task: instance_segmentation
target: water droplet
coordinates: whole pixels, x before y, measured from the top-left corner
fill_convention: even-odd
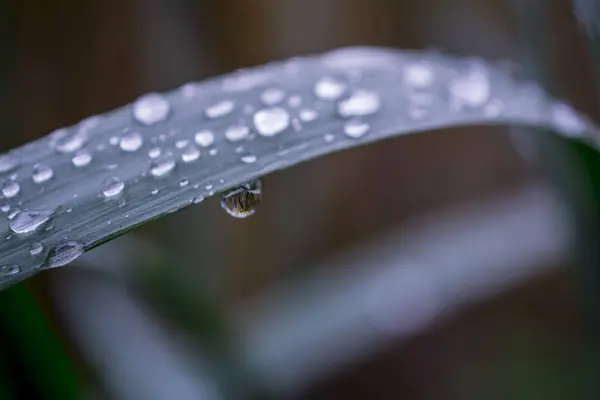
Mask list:
[[[292,96],[288,99],[288,103],[287,101],[289,107],[294,108],[300,107],[302,104],[302,99],[301,97],[296,95],[297,96]]]
[[[144,143],[142,135],[139,132],[133,131],[124,134],[120,139],[119,144],[121,150],[128,152],[134,152],[140,149]]]
[[[300,110],[299,116],[302,122],[309,122],[313,121],[318,117],[318,113],[316,110],[308,108],[303,108],[305,109]]]
[[[156,188],[152,190],[151,193],[153,195],[155,195],[159,193],[159,189]]]
[[[374,114],[380,110],[381,106],[381,102],[379,96],[375,93],[371,91],[360,89],[355,92],[348,98],[342,101],[338,105],[338,113],[343,117],[351,117],[368,116]]]
[[[213,119],[220,118],[227,115],[233,111],[235,107],[235,102],[228,100],[224,100],[206,108],[205,114],[208,118]]]
[[[249,164],[254,163],[257,161],[257,157],[256,156],[252,154],[248,154],[241,157],[241,161]]]
[[[189,180],[187,179],[182,179],[180,182],[180,187],[185,187],[189,184]]]
[[[218,150],[217,148],[213,148],[209,150],[209,155],[212,156],[216,156],[218,154]]]
[[[42,243],[36,242],[30,246],[29,251],[30,255],[32,255],[32,256],[40,254],[44,249],[44,247]]]
[[[255,181],[249,182],[239,187],[224,192],[221,196],[221,207],[230,215],[236,218],[246,218],[254,214],[258,205],[260,204],[262,195],[261,188],[261,183],[259,179]]]
[[[194,146],[190,145],[182,152],[181,157],[182,161],[186,163],[189,163],[195,161],[199,158],[201,154],[199,150]]]
[[[287,129],[290,123],[290,118],[288,113],[285,109],[277,107],[260,110],[254,114],[253,121],[257,131],[261,135],[267,137],[272,137]]]
[[[434,72],[431,63],[422,61],[424,62],[416,62],[406,66],[404,70],[404,78],[407,83],[412,86],[418,88],[424,88],[429,86],[433,83],[434,79]]]
[[[206,186],[205,184],[205,189],[207,190],[211,190],[213,187],[213,185],[211,184],[207,184]]]
[[[197,204],[205,200],[204,196],[200,195],[195,197],[194,196],[193,203],[196,204]]]
[[[149,93],[138,98],[132,105],[133,115],[135,120],[145,125],[153,125],[162,121],[166,120],[170,112],[170,103],[164,96],[158,93]]]
[[[343,95],[347,88],[347,85],[343,82],[339,80],[332,77],[325,77],[316,82],[314,87],[314,91],[317,97],[326,100],[334,100],[339,98]]]
[[[491,95],[491,87],[488,75],[485,71],[475,68],[470,71],[465,75],[457,77],[449,83],[449,91],[455,102],[456,102],[460,105],[464,104],[471,107],[478,107],[484,105],[489,99]]]
[[[54,175],[53,169],[46,165],[42,164],[36,164],[33,169],[32,178],[34,182],[40,184],[46,182],[51,179]]]
[[[72,158],[72,162],[74,166],[78,168],[86,166],[92,161],[92,157],[90,153],[86,151],[82,151],[78,153]]]
[[[283,100],[285,96],[285,92],[281,89],[277,88],[271,88],[266,90],[262,93],[260,97],[262,102],[266,105],[270,106],[275,105],[279,103]]]
[[[351,119],[344,124],[343,130],[346,135],[352,138],[359,138],[363,136],[368,132],[370,128],[368,124],[358,119]]]
[[[184,147],[188,145],[189,141],[185,139],[183,139],[175,142],[175,147],[178,149],[183,149]]]
[[[160,148],[153,148],[149,151],[148,156],[152,159],[154,159],[160,156],[162,151],[161,150]]]
[[[9,154],[4,154],[6,155],[0,155],[0,173],[4,173],[9,171],[17,167],[19,164],[18,160],[13,156]]]
[[[21,269],[19,265],[11,264],[5,264],[1,266],[0,267],[0,278],[4,278],[15,275],[19,273]]]
[[[52,210],[25,210],[16,213],[9,223],[9,227],[14,233],[21,234],[29,233],[35,231],[39,227],[49,221],[50,218],[53,212]]]
[[[332,143],[335,139],[335,135],[334,135],[330,133],[324,135],[324,140],[328,143]]]
[[[87,142],[88,138],[86,131],[81,131],[71,134],[65,134],[57,139],[54,144],[54,148],[59,152],[64,153],[71,153],[76,151],[80,149]]]
[[[109,177],[104,180],[102,184],[102,191],[103,195],[107,198],[116,196],[122,193],[125,186],[124,182],[120,178],[116,177]]]
[[[203,130],[198,132],[194,135],[194,139],[196,143],[200,146],[205,148],[211,146],[214,142],[214,133],[208,130]]]
[[[562,102],[554,102],[550,107],[550,111],[553,124],[560,129],[562,133],[572,136],[577,136],[583,134],[586,129],[586,124],[571,106]]]
[[[159,157],[153,160],[151,164],[150,173],[155,177],[161,177],[166,175],[170,173],[176,166],[176,162],[172,155],[168,154]]]
[[[9,204],[5,204],[0,207],[0,211],[7,213],[9,212],[11,208]]]
[[[5,181],[2,187],[2,194],[7,198],[11,198],[16,196],[20,191],[20,186],[17,182],[11,181]]]
[[[248,137],[250,130],[247,126],[243,125],[233,125],[228,127],[225,133],[225,138],[231,142],[236,142],[244,139]]]
[[[68,264],[75,260],[84,253],[84,247],[81,243],[74,241],[66,241],[60,243],[53,248],[50,252],[46,260],[45,265],[46,268],[53,268],[63,266]]]
[[[119,144],[119,138],[116,136],[111,136],[109,139],[109,143],[111,146],[115,146]]]

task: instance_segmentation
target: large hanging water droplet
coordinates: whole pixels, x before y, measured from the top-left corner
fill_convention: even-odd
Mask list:
[[[491,93],[491,86],[487,72],[481,69],[473,69],[467,73],[467,75],[457,77],[449,83],[449,91],[454,101],[460,105],[464,104],[471,107],[477,107],[482,106],[490,99]]]
[[[11,181],[5,181],[2,187],[2,194],[7,198],[11,198],[16,196],[20,191],[20,186],[17,182]]]
[[[45,164],[36,164],[33,169],[32,178],[34,182],[39,184],[44,183],[51,179],[54,175],[53,169]]]
[[[369,124],[359,119],[351,119],[344,124],[343,129],[344,133],[348,136],[352,138],[359,138],[365,135],[370,129]]]
[[[272,106],[277,104],[281,102],[285,97],[285,93],[282,89],[276,88],[269,88],[264,91],[260,96],[261,100],[264,104],[268,106]]]
[[[223,117],[229,114],[233,111],[235,107],[235,102],[228,100],[224,100],[217,103],[206,108],[205,115],[210,119],[214,119]]]
[[[40,254],[44,249],[44,247],[42,243],[36,242],[30,246],[29,251],[30,255],[34,256]]]
[[[374,114],[380,110],[381,106],[381,101],[378,95],[371,91],[360,89],[355,92],[348,98],[342,101],[338,105],[338,113],[343,117],[353,117],[368,116]]]
[[[48,222],[53,213],[53,210],[25,210],[17,213],[9,222],[9,228],[15,233],[20,234],[24,234],[32,232],[42,225]]]
[[[247,126],[243,125],[233,125],[228,127],[225,133],[225,137],[228,141],[232,142],[236,142],[244,139],[248,137],[250,130]]]
[[[198,132],[194,135],[194,139],[196,143],[200,146],[205,148],[211,146],[214,142],[214,135],[212,131],[207,130],[203,130]]]
[[[15,275],[19,273],[21,269],[19,265],[13,264],[5,264],[0,266],[0,278],[4,278]]]
[[[285,109],[278,107],[274,107],[261,110],[255,113],[253,118],[254,126],[259,134],[266,137],[271,137],[276,135],[288,128],[290,123],[290,118],[288,113]]]
[[[105,197],[108,198],[116,196],[122,193],[125,187],[124,182],[120,178],[116,177],[109,177],[103,181],[102,186],[102,192]]]
[[[89,165],[92,160],[92,156],[89,152],[85,151],[82,151],[78,153],[72,158],[72,162],[75,167],[79,168]]]
[[[260,204],[262,195],[261,188],[261,184],[260,180],[254,180],[256,181],[249,182],[237,188],[232,189],[225,192],[221,195],[221,207],[230,215],[236,218],[246,218],[254,214],[258,205]]]
[[[83,130],[72,134],[65,134],[57,139],[54,145],[56,151],[63,153],[71,153],[81,149],[88,139],[87,131]]]
[[[132,105],[133,116],[136,121],[145,125],[152,125],[160,122],[166,120],[170,112],[170,103],[164,96],[158,93],[149,93],[138,98]]]
[[[317,97],[326,100],[334,100],[339,98],[343,95],[347,88],[347,85],[343,82],[337,79],[330,77],[324,77],[317,81],[314,87],[314,91]]]
[[[48,255],[44,267],[47,268],[53,268],[63,266],[68,264],[75,260],[84,253],[84,245],[76,241],[66,241],[60,243],[53,248]]]
[[[160,156],[152,161],[150,169],[150,173],[155,177],[160,177],[164,176],[168,174],[175,168],[176,164],[174,157],[170,154],[166,154],[161,156]]]
[[[120,139],[119,144],[121,150],[128,152],[134,152],[138,150],[142,147],[143,143],[143,137],[139,132],[133,131],[124,134]]]
[[[6,155],[0,155],[0,173],[4,173],[9,171],[17,167],[19,164],[18,160],[13,156],[9,154],[4,154]]]

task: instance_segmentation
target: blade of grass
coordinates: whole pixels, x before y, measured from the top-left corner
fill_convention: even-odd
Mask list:
[[[180,88],[165,94],[142,98],[133,104],[102,115],[92,117],[14,150],[0,158],[6,210],[10,206],[13,219],[0,220],[0,288],[18,282],[42,269],[64,265],[83,253],[147,221],[175,211],[209,196],[272,172],[330,153],[397,136],[462,125],[511,124],[549,128],[563,135],[577,138],[597,146],[599,134],[596,128],[563,103],[551,99],[534,83],[517,81],[508,70],[477,58],[463,59],[430,52],[413,52],[374,48],[347,48],[316,56],[295,59],[237,72]],[[195,133],[207,129],[214,132],[214,143],[196,160]],[[276,107],[264,104],[278,102],[277,96],[264,94],[267,89],[283,90],[290,98]],[[93,159],[88,163],[81,163],[82,150]],[[199,148],[206,144],[198,139]],[[15,215],[14,209],[25,210]],[[235,106],[229,111],[227,102]],[[17,194],[14,183],[20,186]]]

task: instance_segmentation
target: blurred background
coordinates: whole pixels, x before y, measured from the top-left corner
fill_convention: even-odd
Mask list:
[[[519,129],[467,128],[406,137],[332,155],[269,176],[263,181],[264,197],[257,214],[246,220],[234,220],[221,210],[216,198],[155,221],[87,254],[75,265],[50,271],[0,294],[0,398],[88,399],[584,399],[597,370],[591,318],[585,307],[569,209],[547,173],[535,132]],[[282,58],[321,52],[348,45],[378,45],[409,49],[437,49],[453,54],[513,60],[525,65],[524,74],[548,81],[555,92],[593,116],[598,101],[592,61],[584,28],[578,25],[569,0],[257,0],[253,1],[123,0],[119,2],[59,0],[0,1],[0,23],[3,58],[0,68],[0,145],[3,151],[37,138],[57,128],[128,103],[145,92],[167,90],[185,83]]]

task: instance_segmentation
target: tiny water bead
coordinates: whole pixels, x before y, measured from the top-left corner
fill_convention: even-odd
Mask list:
[[[285,109],[278,107],[274,107],[272,108],[262,109],[254,114],[253,121],[257,132],[261,135],[267,137],[271,137],[276,135],[288,128],[290,123],[290,117],[288,113]]]
[[[4,182],[2,186],[2,194],[7,198],[12,198],[19,194],[20,190],[20,185],[16,182],[12,181],[8,181]]]
[[[125,183],[118,177],[110,177],[105,179],[102,183],[102,192],[104,197],[108,198],[116,196],[122,193],[125,187]]]
[[[189,180],[187,179],[182,179],[179,184],[180,184],[180,187],[185,187],[189,184]]]
[[[171,172],[176,166],[176,162],[173,156],[167,153],[158,157],[151,162],[150,172],[152,176],[157,177],[161,177],[165,176]]]
[[[241,157],[241,161],[248,164],[255,163],[257,160],[257,156],[256,156],[252,154],[248,154]]]
[[[203,130],[198,132],[194,135],[194,139],[196,143],[200,146],[205,148],[211,146],[214,142],[214,135],[212,131],[208,130]]]
[[[132,105],[133,116],[136,121],[144,125],[153,125],[166,120],[170,112],[171,108],[169,101],[162,95],[158,93],[149,93],[138,98]]]
[[[152,148],[148,153],[148,156],[152,159],[154,159],[160,156],[162,152],[163,151],[159,148],[155,147],[156,148]]]
[[[134,152],[140,149],[144,142],[143,137],[140,133],[136,131],[124,133],[121,137],[119,142],[119,146],[123,151],[128,152]]]
[[[181,155],[181,158],[184,163],[190,163],[200,158],[201,154],[199,150],[194,146],[190,145],[184,149]]]
[[[459,106],[463,104],[472,107],[479,107],[484,105],[491,97],[491,85],[489,79],[488,73],[481,68],[472,68],[466,75],[462,75],[452,80],[449,84],[448,88],[453,99]]]
[[[85,151],[82,151],[78,153],[72,158],[72,162],[75,167],[80,168],[86,166],[90,164],[92,160],[92,156],[89,152]]]
[[[232,142],[236,142],[244,139],[248,137],[250,130],[247,126],[243,125],[233,125],[228,127],[225,133],[225,137],[228,141]]]
[[[338,113],[343,117],[356,117],[373,115],[381,109],[381,101],[378,95],[371,91],[363,89],[359,89],[346,99],[342,100],[338,105]]]
[[[261,100],[265,105],[270,106],[275,105],[283,101],[285,97],[286,93],[282,89],[276,88],[269,88],[264,91],[260,96]]]
[[[430,86],[433,82],[435,77],[433,67],[429,62],[421,61],[422,62],[417,62],[407,65],[404,70],[404,80],[411,86],[417,88],[425,88]]]
[[[9,223],[9,227],[12,232],[19,234],[24,234],[32,232],[42,225],[49,221],[53,213],[53,210],[25,210],[16,213]]]
[[[45,268],[53,268],[63,266],[68,264],[75,260],[84,253],[84,246],[80,242],[74,241],[64,241],[55,246],[49,253],[44,265]]]
[[[351,119],[344,124],[343,129],[345,135],[352,138],[359,138],[365,135],[369,131],[370,127],[367,123],[359,119]]]
[[[217,103],[206,108],[205,113],[206,117],[210,119],[215,119],[223,117],[229,114],[233,111],[235,107],[235,103],[230,100],[224,100]]]
[[[3,154],[5,155],[0,155],[0,173],[3,173],[8,172],[16,168],[19,164],[19,162],[16,157],[13,156],[9,154]]]
[[[68,133],[63,130],[63,134],[58,136],[58,138],[54,144],[54,148],[59,152],[64,153],[71,153],[76,151],[82,148],[86,143],[88,139],[88,136],[85,130],[73,133]]]
[[[153,195],[155,195],[159,193],[159,189],[156,188],[152,190],[151,193]]]
[[[308,108],[303,108],[305,109],[300,110],[299,115],[301,121],[304,122],[311,122],[317,119],[318,115],[318,113],[316,110]]]
[[[317,81],[314,87],[314,91],[317,97],[326,100],[335,100],[341,97],[347,89],[347,85],[343,82],[339,80],[332,77],[325,77]]]
[[[29,251],[30,255],[35,256],[35,255],[39,255],[44,249],[44,247],[42,243],[36,242],[30,245]]]
[[[13,264],[5,264],[0,266],[0,278],[4,278],[15,275],[19,273],[21,269],[19,265]]]
[[[254,214],[258,205],[260,204],[262,195],[261,184],[261,180],[256,180],[247,183],[241,186],[227,191],[221,194],[221,207],[230,215],[236,218],[246,218]]]
[[[54,175],[54,172],[52,168],[44,164],[36,164],[33,168],[32,176],[32,180],[38,184],[44,183],[51,179]]]
[[[328,133],[329,134],[325,134],[324,137],[325,142],[330,143],[332,143],[335,139],[335,135]]]

